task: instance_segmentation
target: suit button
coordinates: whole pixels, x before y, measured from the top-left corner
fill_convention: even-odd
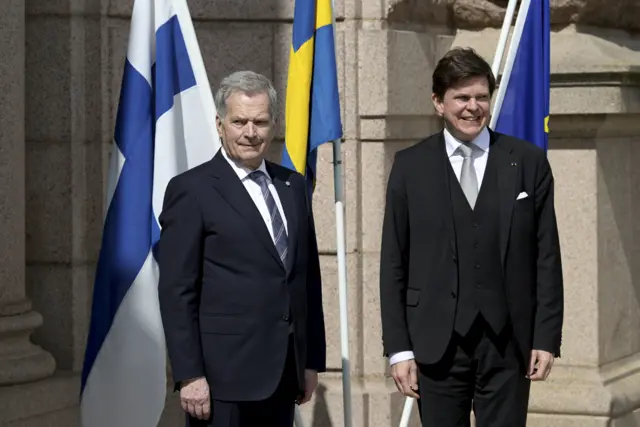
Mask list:
[[[474,228],[477,228],[478,226],[477,222],[474,222],[473,225]]]
[[[451,292],[451,296],[454,300],[456,297],[456,293],[455,292]]]
[[[478,248],[479,246],[479,244],[478,243],[474,243],[474,248]]]
[[[282,316],[282,320],[287,321],[289,321],[289,315],[286,314]]]
[[[479,263],[478,265],[477,263],[475,266],[475,269],[479,269],[480,267]]]

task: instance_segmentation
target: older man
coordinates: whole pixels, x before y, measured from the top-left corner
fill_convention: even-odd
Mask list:
[[[160,221],[162,228],[160,243],[160,304],[173,375],[190,426],[238,427],[253,426],[292,427],[294,404],[307,402],[316,388],[318,372],[325,371],[326,350],[319,264],[313,218],[304,179],[300,174],[264,160],[273,136],[277,104],[276,93],[270,81],[262,75],[243,70],[224,78],[216,95],[217,127],[223,147],[211,160],[172,179],[167,188]]]

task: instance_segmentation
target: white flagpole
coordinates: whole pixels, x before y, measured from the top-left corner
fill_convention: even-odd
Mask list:
[[[409,423],[411,419],[411,414],[412,412],[415,399],[410,397],[405,398],[405,402],[400,422],[400,427],[408,427]]]
[[[343,394],[343,405],[344,427],[352,427],[351,386],[348,323],[348,305],[345,230],[345,218],[343,172],[343,166],[341,152],[341,140],[333,140],[334,178],[337,250],[339,289],[340,328]],[[334,52],[338,53],[335,44],[337,40],[336,35],[335,0],[331,1],[332,12],[332,23],[334,35]]]
[[[503,75],[499,88],[490,124],[490,128],[494,128],[498,116],[500,111],[517,52],[531,0],[522,0],[521,6],[519,10],[505,65],[505,69]],[[518,0],[509,0],[498,43],[492,66],[492,72],[497,78],[504,53],[506,43]],[[401,427],[408,427],[411,417],[411,413],[413,409],[414,399],[407,396],[399,425]]]
[[[333,141],[334,165],[334,177],[336,220],[337,246],[339,289],[340,317],[340,329],[342,370],[344,417],[344,427],[352,427],[351,396],[350,371],[349,340],[348,331],[348,308],[345,239],[343,188],[342,175],[341,142],[340,140]]]
[[[522,0],[518,14],[510,45],[505,64],[505,67],[499,87],[491,117],[490,128],[494,129],[501,110],[508,85],[519,46],[527,16],[530,8],[531,0]]]
[[[497,80],[497,78],[500,70],[508,36],[513,19],[513,17],[518,0],[509,0],[504,19],[492,67],[492,71]]]

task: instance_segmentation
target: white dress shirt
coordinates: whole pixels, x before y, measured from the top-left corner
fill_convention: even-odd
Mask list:
[[[486,168],[490,143],[490,134],[486,127],[481,132],[471,143],[481,149],[473,150],[473,165],[477,176],[478,188],[479,191]],[[463,143],[457,139],[445,128],[444,135],[446,152],[454,172],[459,182],[463,161],[463,157],[455,151]],[[414,353],[411,351],[404,351],[391,354],[389,360],[390,365],[407,360],[414,359]]]
[[[275,240],[271,218],[259,184],[248,176],[254,171],[238,164],[229,158],[224,148],[220,148],[224,157],[238,176],[259,211],[275,245]],[[287,220],[276,189],[266,169],[265,161],[263,160],[258,169],[264,174],[267,179],[269,191],[274,199],[278,210],[282,218],[285,229],[288,235],[288,229]]]

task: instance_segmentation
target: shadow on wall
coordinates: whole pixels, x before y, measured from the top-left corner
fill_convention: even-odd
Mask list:
[[[598,197],[598,231],[603,243],[599,245],[599,280],[601,284],[600,298],[609,298],[610,305],[621,308],[613,321],[600,323],[601,336],[611,342],[601,346],[601,356],[605,362],[617,360],[640,351],[640,341],[627,336],[630,325],[635,331],[640,323],[640,240],[640,228],[637,224],[637,219],[640,215],[640,171],[636,165],[640,162],[640,146],[637,138],[638,130],[626,129],[625,136],[609,145],[607,142],[597,143],[597,149],[600,173]],[[624,49],[620,62],[624,65],[628,64],[628,71],[618,76],[614,76],[614,81],[620,84],[622,111],[632,124],[640,111],[640,37],[632,35],[625,31],[612,29],[587,28],[579,26],[578,30],[595,36],[604,41],[620,47]],[[633,16],[636,23],[640,12],[640,6],[635,1],[633,6],[623,9],[627,20]],[[616,248],[605,245],[614,235],[619,241],[618,256],[615,257]],[[615,354],[609,354],[611,347],[619,349]],[[624,22],[619,24],[625,28]],[[637,127],[629,123],[627,126]]]
[[[311,427],[333,427],[329,413],[328,403],[326,397],[327,392],[327,388],[323,384],[319,384],[316,390],[315,404],[313,409],[312,422]]]
[[[575,26],[576,32],[591,35],[600,39],[606,42],[609,42],[615,45],[626,48],[633,52],[640,52],[640,36],[636,34],[634,35],[624,30],[617,28],[604,28],[578,24]]]
[[[636,166],[640,161],[640,147],[637,136],[640,129],[637,125],[637,118],[640,113],[640,65],[629,65],[627,70],[611,78],[620,88],[621,107],[620,124],[620,136],[604,140],[595,139],[598,163],[598,267],[599,299],[601,307],[616,307],[615,312],[599,321],[600,345],[600,357],[603,363],[612,362],[640,352],[640,340],[630,333],[640,327],[640,227],[637,220],[640,216],[640,169]],[[630,50],[624,61],[640,64],[640,39],[619,31],[589,29],[590,33],[606,41]]]
[[[599,321],[600,349],[600,359],[605,363],[617,360],[638,352],[640,348],[640,341],[628,335],[630,330],[636,330],[640,322],[640,229],[635,220],[640,216],[640,170],[634,166],[640,159],[640,146],[636,137],[638,133],[637,116],[640,112],[640,64],[640,52],[640,38],[620,29],[602,28],[586,25],[587,19],[583,22],[576,25],[577,32],[593,36],[607,63],[602,65],[607,68],[619,68],[624,71],[594,74],[587,79],[597,79],[605,85],[618,86],[620,91],[620,113],[613,115],[578,116],[570,118],[557,118],[571,127],[587,126],[593,133],[579,141],[555,140],[552,149],[578,150],[583,149],[595,149],[597,153],[597,175],[598,299],[600,307],[617,307]],[[627,13],[638,15],[634,10],[625,9]]]

